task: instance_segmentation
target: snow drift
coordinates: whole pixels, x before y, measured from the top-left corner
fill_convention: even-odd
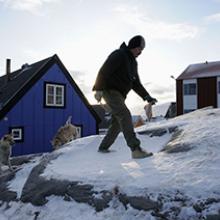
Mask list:
[[[80,139],[73,141],[57,151],[32,158],[30,162],[22,165],[18,171],[13,174],[7,174],[7,170],[4,176],[0,177],[0,197],[2,201],[0,209],[0,219],[28,219],[32,218],[39,219],[64,219],[193,219],[220,219],[220,187],[219,183],[220,175],[220,139],[219,135],[220,123],[220,109],[206,108],[168,120],[149,123],[136,130],[137,134],[141,141],[143,148],[154,153],[154,157],[138,160],[131,159],[131,154],[121,133],[112,147],[113,152],[108,154],[97,153],[97,148],[103,137],[98,135]]]

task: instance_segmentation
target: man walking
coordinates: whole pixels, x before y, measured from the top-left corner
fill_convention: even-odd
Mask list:
[[[110,147],[114,142],[121,130],[122,131],[128,146],[131,150],[132,158],[143,158],[154,155],[153,154],[144,150],[140,146],[140,140],[137,138],[133,127],[131,114],[125,103],[126,96],[132,88],[145,102],[146,99],[149,103],[154,104],[158,101],[154,98],[152,98],[143,86],[140,81],[137,69],[137,63],[136,59],[141,53],[145,46],[145,41],[143,37],[138,35],[129,40],[128,45],[123,42],[120,48],[112,52],[102,66],[97,76],[93,91],[95,91],[95,98],[99,103],[103,97],[106,102],[106,104],[110,107],[112,116],[109,128],[107,133],[100,145],[98,151],[104,153],[108,153]]]

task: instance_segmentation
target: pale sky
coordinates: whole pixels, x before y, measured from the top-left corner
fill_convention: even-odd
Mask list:
[[[139,74],[142,82],[150,94],[157,99],[160,104],[169,101],[175,101],[175,81],[170,76],[177,77],[189,64],[220,60],[220,0],[0,0],[0,75],[4,74],[6,57],[12,59],[12,72],[25,63],[32,63],[53,55],[57,54],[72,75],[92,105],[96,102],[93,97],[92,89],[98,70],[111,52],[119,47],[123,40],[126,44],[132,36],[139,34],[144,36],[146,41],[146,47],[141,56],[137,59],[139,66]],[[127,103],[133,112],[137,113],[136,107],[142,107],[145,103],[135,94],[131,92],[128,97]]]

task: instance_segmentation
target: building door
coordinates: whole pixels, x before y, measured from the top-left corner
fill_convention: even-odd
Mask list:
[[[207,78],[200,78],[197,80],[198,86],[198,108],[201,108],[209,106],[217,107],[217,86],[216,77],[211,77]]]
[[[183,113],[187,113],[192,111],[196,109],[197,109],[198,104],[197,103],[197,80],[195,79],[191,79],[193,80],[183,80]]]

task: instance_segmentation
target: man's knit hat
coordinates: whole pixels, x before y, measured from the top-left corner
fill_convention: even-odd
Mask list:
[[[138,47],[141,47],[143,50],[145,46],[145,39],[140,35],[136,35],[138,36],[134,36],[133,39],[132,37],[128,43],[128,48],[131,49]]]

